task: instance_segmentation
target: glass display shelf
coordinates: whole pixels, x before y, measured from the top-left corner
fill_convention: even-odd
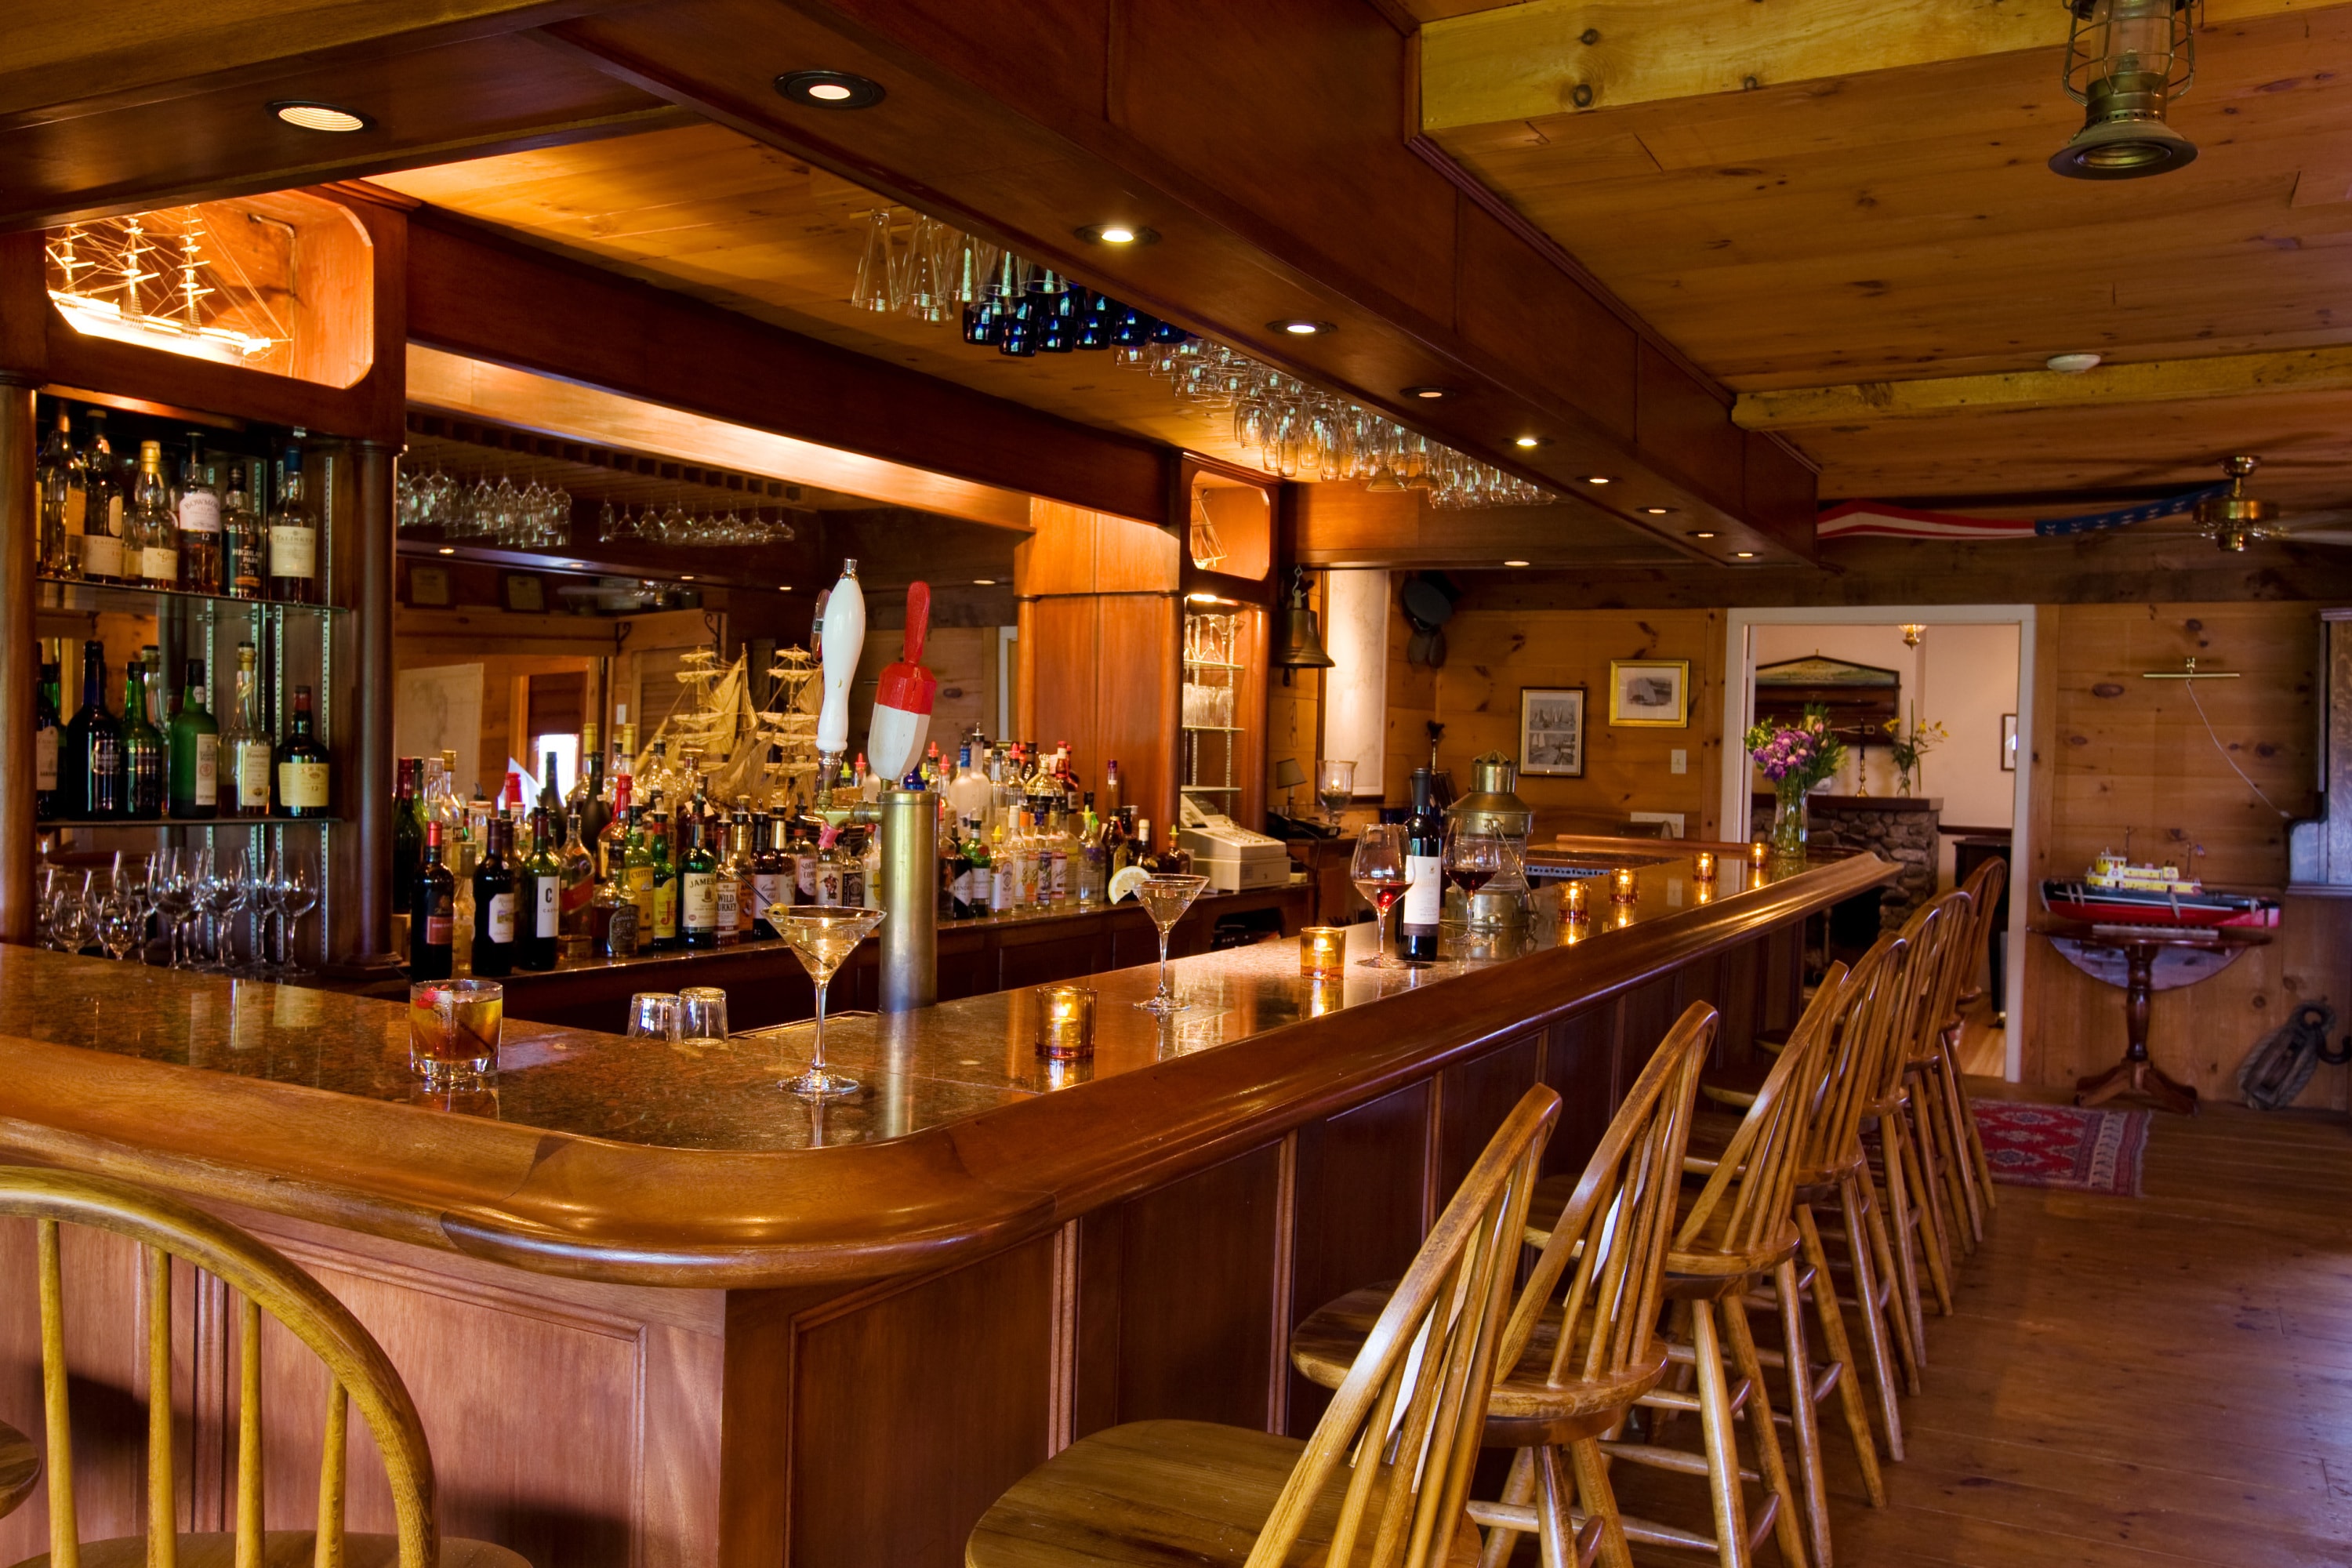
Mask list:
[[[266,816],[197,818],[152,817],[72,818],[47,818],[36,820],[36,829],[60,828],[145,829],[173,827],[204,828],[289,826],[303,826],[340,823],[345,819],[331,816],[295,816],[274,815]]]
[[[236,609],[261,609],[275,608],[328,616],[349,614],[345,606],[261,598],[239,598],[223,595],[206,595],[181,589],[160,589],[43,577],[37,578],[40,609],[76,612],[152,613],[158,601],[169,600],[195,605],[212,605]]]
[[[1216,785],[1195,784],[1184,784],[1179,785],[1180,793],[1239,793],[1240,785]]]
[[[1192,668],[1233,670],[1237,671],[1245,668],[1242,664],[1231,662],[1187,658],[1182,662],[1188,668]]]
[[[1234,726],[1214,726],[1192,724],[1181,725],[1182,730],[1189,732],[1210,733],[1239,733],[1244,732],[1241,727]]]

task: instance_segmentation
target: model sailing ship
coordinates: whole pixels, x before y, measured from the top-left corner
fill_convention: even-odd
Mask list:
[[[2178,866],[2130,862],[2127,835],[2124,856],[2103,850],[2080,879],[2046,879],[2040,891],[2045,910],[2060,918],[2099,926],[2189,929],[2277,925],[2279,907],[2275,901],[2253,896],[2207,890],[2200,879],[2184,875]]]

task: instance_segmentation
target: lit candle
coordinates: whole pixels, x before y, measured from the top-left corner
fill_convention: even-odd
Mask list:
[[[1310,979],[1330,979],[1342,977],[1345,970],[1346,928],[1330,926],[1311,926],[1301,929],[1299,940],[1300,973]]]
[[[1561,910],[1563,918],[1571,925],[1583,924],[1590,917],[1588,888],[1582,879],[1570,879],[1563,883],[1561,893]]]
[[[1038,1016],[1036,1048],[1046,1058],[1057,1060],[1079,1060],[1092,1056],[1096,994],[1092,989],[1079,985],[1063,984],[1034,987]]]
[[[1748,849],[1748,858],[1751,866],[1761,867],[1766,863],[1769,853],[1769,846],[1764,839],[1756,839],[1751,841]]]
[[[1612,873],[1612,902],[1622,905],[1633,904],[1638,899],[1635,870],[1629,867],[1616,868]]]
[[[1693,871],[1695,881],[1703,884],[1711,884],[1717,878],[1717,858],[1713,851],[1700,850],[1694,856]]]

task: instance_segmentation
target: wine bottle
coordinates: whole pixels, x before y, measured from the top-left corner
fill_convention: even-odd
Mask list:
[[[167,762],[165,739],[148,718],[145,665],[137,658],[126,662],[122,725],[123,815],[133,819],[152,819],[163,816],[167,799]]]
[[[393,817],[393,909],[395,914],[409,914],[411,891],[423,857],[424,825],[417,800],[421,758],[404,757],[396,760],[395,804]]]
[[[227,787],[221,812],[223,816],[251,817],[268,816],[271,805],[271,737],[258,717],[255,648],[249,641],[237,644],[238,664],[234,700],[227,727],[219,735]]]
[[[59,815],[70,818],[105,820],[121,816],[123,803],[122,732],[120,721],[106,709],[103,688],[105,666],[103,643],[93,638],[83,643],[82,703],[63,731],[58,774]]]
[[[449,979],[453,967],[453,923],[455,905],[455,878],[442,863],[442,824],[434,821],[427,826],[423,862],[410,893],[410,979],[424,981]]]
[[[717,861],[707,842],[708,824],[689,811],[681,816],[678,829],[680,848],[677,858],[678,915],[682,945],[690,949],[715,948],[718,944]]]
[[[503,977],[513,973],[517,945],[517,876],[509,856],[512,845],[511,824],[502,817],[488,823],[486,851],[477,864],[473,878],[475,921],[471,956],[471,973],[481,977]]]
[[[1412,809],[1404,825],[1404,852],[1408,886],[1399,904],[1397,953],[1404,962],[1425,963],[1437,961],[1444,896],[1444,817],[1432,805],[1433,774],[1427,767],[1413,769],[1411,780]]]
[[[218,815],[218,725],[207,708],[207,687],[203,661],[188,659],[179,708],[171,717],[166,734],[169,773],[169,813],[175,819],[211,819]],[[404,900],[409,889],[403,884],[395,889]]]
[[[306,604],[318,603],[316,589],[318,531],[312,505],[305,488],[300,447],[289,445],[285,456],[283,493],[268,526],[268,597],[278,602]]]
[[[562,867],[551,840],[553,831],[551,810],[543,804],[534,808],[530,816],[530,849],[515,872],[518,892],[514,963],[519,969],[536,972],[554,969],[558,960],[562,914]]]
[[[36,791],[35,814],[37,820],[47,820],[58,815],[58,769],[62,732],[60,646],[43,638],[36,710]]]
[[[310,687],[296,686],[289,735],[277,763],[278,805],[286,816],[313,818],[329,815],[329,762],[327,751],[315,738]]]

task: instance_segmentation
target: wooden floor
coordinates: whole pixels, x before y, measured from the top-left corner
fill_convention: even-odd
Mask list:
[[[2005,1185],[1990,1237],[1964,1269],[1954,1318],[1929,1316],[1926,1392],[1904,1402],[1910,1457],[1888,1468],[1890,1507],[1868,1507],[1839,1429],[1830,1436],[1837,1563],[1843,1568],[1965,1565],[1969,1568],[2173,1568],[2181,1563],[2341,1568],[2352,1563],[2352,1131],[2341,1118],[2210,1105],[2193,1119],[2157,1117],[2141,1199],[2091,1197]],[[1695,1486],[1618,1467],[1620,1496],[1630,1511],[1702,1507]],[[1980,1081],[1979,1096],[2056,1099]],[[1694,1562],[1667,1553],[1643,1556],[1643,1563]]]

